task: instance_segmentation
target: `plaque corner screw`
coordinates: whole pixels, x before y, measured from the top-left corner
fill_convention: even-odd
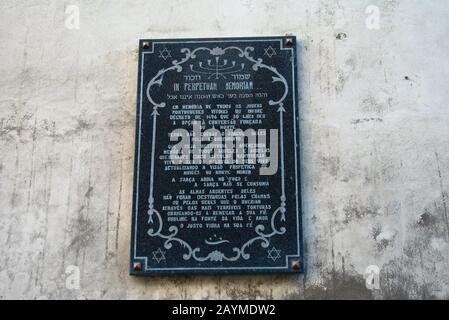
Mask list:
[[[133,265],[133,270],[136,271],[141,271],[142,269],[142,267],[141,262],[134,262]]]
[[[150,43],[148,41],[144,41],[142,44],[142,46],[144,49],[148,49],[150,47]]]
[[[285,44],[288,46],[292,46],[293,44],[293,38],[289,37],[288,36],[285,40]]]
[[[300,262],[299,260],[295,260],[291,262],[291,268],[294,270],[300,270]]]

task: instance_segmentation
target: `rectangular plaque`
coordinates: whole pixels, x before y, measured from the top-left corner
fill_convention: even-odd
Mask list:
[[[299,116],[297,100],[296,40],[294,36],[276,37],[197,39],[141,40],[139,46],[138,90],[130,274],[139,275],[189,273],[297,272],[301,272],[303,263],[302,252],[301,210],[299,159]]]

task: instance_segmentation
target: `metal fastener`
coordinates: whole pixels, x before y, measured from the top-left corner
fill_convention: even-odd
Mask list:
[[[293,44],[293,39],[291,38],[286,38],[285,40],[285,44],[288,46],[292,46]]]
[[[142,47],[145,49],[148,49],[150,47],[150,43],[147,41],[146,41],[142,43]]]
[[[133,265],[133,270],[136,271],[141,271],[142,267],[141,263],[139,262],[134,262]]]
[[[293,261],[292,260],[291,267],[292,269],[296,270],[300,270],[300,262],[297,260]]]

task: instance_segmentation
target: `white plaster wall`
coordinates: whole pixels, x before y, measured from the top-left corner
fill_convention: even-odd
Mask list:
[[[2,0],[0,4],[0,298],[219,298],[449,298],[449,198],[449,120],[448,97],[449,7],[445,0],[421,1],[414,0],[266,1],[96,1]],[[137,48],[138,38],[282,35],[293,32],[302,42],[299,56],[303,193],[304,229],[308,272],[303,276],[265,275],[134,278],[128,275],[133,166]],[[367,290],[363,276],[368,265],[380,266],[380,290]],[[80,29],[67,29],[65,23],[67,5],[77,5],[80,10]],[[380,30],[366,28],[366,7],[375,4],[380,10]],[[80,267],[80,290],[71,290],[66,285],[66,268],[71,265]]]

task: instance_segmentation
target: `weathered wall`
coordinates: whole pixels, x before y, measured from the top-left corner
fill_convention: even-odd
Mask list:
[[[449,117],[447,80],[449,76],[449,7],[446,1],[373,0],[367,1],[162,1],[48,1],[2,0],[0,7],[0,298],[325,298],[449,298],[449,223],[448,219],[449,161]],[[137,43],[140,38],[281,35],[295,33],[302,41],[300,52],[301,125],[304,228],[308,272],[304,276],[264,275],[135,278],[128,276],[133,167],[135,100],[137,69]],[[368,265],[380,266],[380,290],[367,290],[364,275]],[[67,29],[65,7],[72,4],[80,8],[80,29]],[[70,265],[80,266],[80,290],[66,288],[66,268]],[[380,29],[366,28],[366,7],[375,4],[380,10]]]

